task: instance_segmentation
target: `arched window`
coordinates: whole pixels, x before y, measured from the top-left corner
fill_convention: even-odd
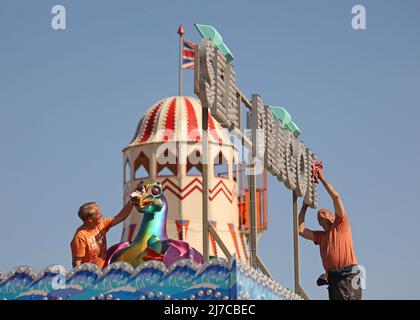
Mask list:
[[[142,152],[141,152],[135,161],[134,165],[134,169],[135,173],[134,178],[135,179],[147,178],[149,176],[150,172],[149,160],[147,156]]]
[[[124,182],[126,182],[130,180],[131,178],[131,168],[130,164],[128,160],[127,159],[124,167]]]
[[[237,182],[238,168],[238,167],[235,157],[233,157],[232,170],[232,176],[234,181]]]
[[[186,168],[188,177],[189,176],[202,176],[201,154],[199,150],[195,150],[189,154],[187,158],[187,164]]]
[[[164,151],[159,154],[157,154],[157,177],[172,176],[177,176],[177,165],[178,163],[177,158],[167,147]]]
[[[219,152],[214,159],[214,176],[217,177],[229,178],[228,167],[228,163],[222,152]]]

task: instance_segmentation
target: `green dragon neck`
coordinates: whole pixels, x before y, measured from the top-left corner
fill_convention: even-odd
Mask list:
[[[168,240],[166,228],[167,212],[167,208],[166,201],[164,201],[164,204],[161,210],[154,213],[144,213],[142,223],[139,230],[137,235],[133,242],[133,245],[138,245],[143,249],[147,247],[147,242],[151,236],[155,236],[162,240]]]

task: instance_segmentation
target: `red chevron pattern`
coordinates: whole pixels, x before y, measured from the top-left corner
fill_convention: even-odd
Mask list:
[[[178,187],[174,182],[167,178],[165,178],[162,182],[163,189],[170,192],[175,195],[178,199],[182,200],[186,198],[195,190],[197,190],[202,193],[203,191],[202,186],[202,182],[199,178],[195,178],[188,184],[183,188]],[[210,195],[209,196],[210,201],[214,200],[219,194],[223,194],[231,204],[236,196],[236,192],[235,187],[230,191],[226,185],[223,180],[220,180],[213,188],[209,190]],[[191,189],[190,187],[194,184],[195,184]],[[184,194],[182,193],[187,192]]]

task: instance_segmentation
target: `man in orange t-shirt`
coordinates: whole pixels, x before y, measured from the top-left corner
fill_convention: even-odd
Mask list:
[[[318,212],[318,222],[325,231],[313,231],[306,228],[304,223],[307,206],[304,204],[299,215],[299,233],[303,238],[314,241],[315,244],[320,246],[320,253],[324,269],[327,273],[326,278],[322,276],[318,281],[325,280],[328,284],[329,300],[360,300],[362,295],[360,280],[358,277],[359,271],[353,245],[352,236],[348,217],[339,194],[325,178],[321,168],[316,168],[319,179],[333,200],[335,215],[323,207]]]
[[[112,218],[102,218],[102,213],[100,208],[96,202],[88,202],[84,204],[79,208],[78,215],[83,222],[83,225],[78,228],[71,242],[72,260],[73,268],[83,263],[94,263],[101,269],[103,268],[106,260],[107,251],[106,234],[110,228],[125,220],[129,215],[133,207],[132,203],[130,200],[123,208],[118,215]]]

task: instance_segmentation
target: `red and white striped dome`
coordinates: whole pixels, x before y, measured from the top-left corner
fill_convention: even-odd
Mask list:
[[[129,145],[129,147],[142,144],[151,143],[161,143],[173,141],[194,142],[201,141],[202,135],[202,109],[200,100],[192,97],[179,96],[175,96],[160,100],[149,109],[139,123],[133,140]],[[231,145],[227,132],[209,113],[209,123],[208,127],[209,131],[209,142],[220,144],[224,144]]]

